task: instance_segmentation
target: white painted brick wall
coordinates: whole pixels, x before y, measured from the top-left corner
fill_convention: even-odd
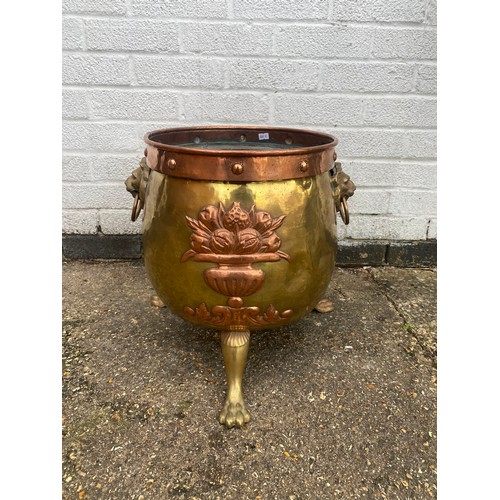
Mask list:
[[[299,20],[326,20],[328,13],[328,1],[320,0],[304,0],[298,1],[284,0],[272,2],[268,2],[260,0],[233,0],[233,10],[235,18],[242,18],[250,20],[257,19]]]
[[[132,60],[134,68],[134,74],[137,85],[148,87],[179,88],[194,88],[198,87],[206,89],[223,89],[225,85],[225,79],[226,63],[223,58],[218,59],[205,56],[203,57],[191,57],[162,58],[147,56],[133,56]]]
[[[363,59],[368,60],[372,57],[370,53],[373,42],[373,38],[377,31],[376,27],[340,24],[310,24],[290,25],[283,24],[275,28],[275,54],[282,57],[291,57],[332,60],[339,59]]]
[[[130,0],[131,9],[129,13],[133,16],[155,18],[159,17],[168,18],[185,18],[189,19],[196,18],[227,18],[228,6],[226,0],[203,0],[187,1],[165,0],[161,1],[151,0]]]
[[[341,21],[353,21],[368,22],[372,21],[387,22],[412,22],[421,23],[425,17],[425,10],[426,0],[348,0],[340,2],[335,2],[334,5],[333,19]]]
[[[84,48],[83,45],[84,32],[83,25],[83,20],[76,18],[63,18],[62,23],[62,45],[63,49],[68,50],[80,50]]]
[[[220,92],[194,92],[184,95],[184,119],[191,123],[205,123],[209,121],[227,123],[240,121],[244,115],[246,123],[264,123],[268,120],[269,114],[269,96],[264,93],[256,93]]]
[[[68,119],[85,119],[89,118],[88,106],[86,96],[86,90],[82,89],[77,89],[63,88],[62,93],[62,117]]]
[[[436,65],[420,65],[417,70],[416,79],[416,90],[420,92],[427,93],[436,93],[437,89],[437,69]]]
[[[91,19],[84,22],[87,51],[109,51],[124,52],[131,51],[171,53],[178,53],[179,49],[177,25],[167,20],[158,21],[154,20],[118,19]]]
[[[127,0],[63,0],[63,13],[80,14],[94,14],[117,15],[126,15],[127,11]]]
[[[123,119],[140,120],[147,119],[160,120],[166,116],[177,116],[177,112],[179,105],[179,96],[164,90],[148,90],[110,89],[94,89],[87,91],[87,97],[89,104],[91,116],[95,119]]]
[[[322,77],[320,83],[319,90],[327,92],[355,92],[408,93],[412,92],[415,69],[414,65],[406,63],[355,62],[325,62],[321,65],[322,69]]]
[[[78,121],[66,121],[63,125],[63,149],[70,151],[77,150],[82,152],[101,151],[105,152],[114,151],[127,151],[134,152],[137,148],[137,137],[133,126],[129,123]]]
[[[96,85],[128,85],[131,83],[130,78],[130,61],[128,56],[124,55],[103,55],[94,53],[90,54],[86,53],[69,53],[63,54],[62,63],[62,80],[65,85],[89,86]]]
[[[433,59],[436,54],[436,47],[437,39],[435,30],[407,28],[385,28],[376,31],[373,38],[372,52],[372,56],[376,58],[385,59],[403,58],[406,59]]]
[[[91,158],[86,156],[63,155],[62,163],[63,165],[62,180],[70,182],[84,182],[93,180]],[[68,185],[66,184],[63,193]]]
[[[436,237],[436,0],[212,0],[63,0],[62,44],[63,48],[63,232],[72,233],[134,234],[141,231],[140,223],[130,223],[131,198],[124,188],[124,180],[137,165],[144,148],[142,137],[146,131],[164,127],[210,124],[256,124],[306,128],[331,133],[339,138],[338,157],[359,188],[350,202],[351,225],[339,225],[340,239],[422,240]]]
[[[320,71],[320,64],[313,61],[295,61],[275,59],[261,60],[263,59],[240,59],[229,62],[228,66],[229,78],[229,87],[233,88],[246,89],[284,90],[289,91],[312,91],[317,90]]]
[[[274,25],[250,24],[231,21],[232,22],[200,23],[180,23],[180,45],[183,53],[221,55],[221,56],[248,55],[253,56],[258,55],[269,56],[273,46],[273,35]]]
[[[281,123],[294,123],[307,125],[310,129],[310,124],[320,126],[359,126],[363,124],[363,99],[354,97],[340,97],[328,95],[298,94],[279,94],[274,99],[274,115],[276,120]]]

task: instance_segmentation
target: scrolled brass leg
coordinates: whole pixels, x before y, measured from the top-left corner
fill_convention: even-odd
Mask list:
[[[243,398],[242,387],[242,380],[248,354],[250,335],[250,330],[242,330],[234,331],[221,331],[221,344],[225,367],[227,382],[227,393],[225,403],[219,417],[219,422],[229,428],[234,426],[241,427],[245,423],[249,422],[250,416]]]

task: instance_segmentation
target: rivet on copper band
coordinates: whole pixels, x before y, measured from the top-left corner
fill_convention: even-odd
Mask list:
[[[300,169],[303,173],[304,172],[308,170],[308,162],[304,160],[300,164]]]
[[[238,175],[242,173],[244,169],[243,165],[239,163],[236,163],[232,165],[231,170],[234,173],[232,174]]]
[[[167,163],[168,168],[172,170],[174,170],[176,167],[176,161],[173,159],[169,159]]]

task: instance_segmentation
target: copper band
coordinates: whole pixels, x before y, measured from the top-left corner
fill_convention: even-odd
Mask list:
[[[145,135],[147,164],[152,169],[171,176],[198,180],[240,182],[282,180],[313,176],[328,171],[334,162],[334,148],[339,142],[334,136],[304,130],[262,127],[190,127],[186,128],[167,129],[150,132]],[[216,149],[216,143],[209,149],[183,146],[182,144],[207,143],[206,148],[212,141],[231,141],[234,145],[241,143],[241,149]],[[266,137],[275,144],[282,144],[283,148],[244,149],[245,142],[257,143],[260,137]]]

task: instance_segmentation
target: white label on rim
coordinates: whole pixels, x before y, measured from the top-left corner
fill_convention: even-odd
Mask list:
[[[259,140],[268,140],[269,138],[269,133],[259,133],[258,136]]]

